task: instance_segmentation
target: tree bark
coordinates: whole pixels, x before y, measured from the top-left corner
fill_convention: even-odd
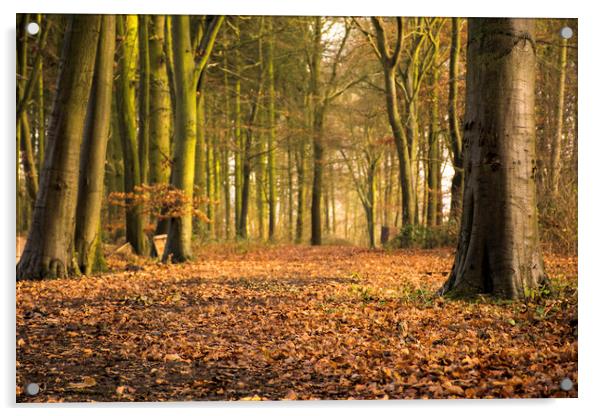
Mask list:
[[[399,58],[402,47],[403,32],[401,17],[397,21],[397,41],[394,52],[390,52],[386,34],[378,18],[372,18],[372,23],[376,33],[377,45],[384,72],[384,78],[387,112],[389,121],[392,131],[399,161],[400,178],[400,186],[402,193],[402,224],[407,225],[414,225],[417,219],[416,201],[417,202],[413,179],[411,144],[402,123],[399,111],[395,73],[399,63]]]
[[[320,70],[322,55],[322,18],[318,16],[314,18],[312,48],[312,55],[310,61],[310,102],[313,113],[312,122],[313,166],[313,174],[311,204],[311,245],[321,245],[322,241],[322,232],[321,213],[323,168],[324,160],[324,151],[322,134],[324,117],[324,108],[322,94],[320,87]]]
[[[460,219],[463,183],[464,179],[462,151],[462,138],[460,130],[457,108],[458,83],[459,73],[458,65],[460,54],[460,18],[452,18],[452,23],[450,53],[449,76],[448,114],[452,159],[454,170],[451,186],[451,198],[449,220],[457,223]]]
[[[80,150],[86,109],[91,89],[101,19],[100,15],[75,15],[70,17],[63,46],[56,98],[50,122],[46,158],[42,174],[31,227],[26,245],[16,271],[17,280],[53,278],[76,274],[78,270],[74,255],[73,241],[77,198],[77,175],[80,163]]]
[[[194,179],[194,164],[196,137],[196,90],[193,78],[194,61],[190,35],[190,20],[189,16],[178,15],[173,17],[172,30],[173,46],[175,94],[176,98],[174,163],[171,184],[184,192],[184,196],[190,200],[183,209],[183,215],[169,219],[169,226],[168,237],[163,256],[164,261],[170,259],[174,262],[183,262],[192,259],[191,241],[192,235],[192,221],[191,204],[193,195]]]
[[[504,298],[523,298],[546,282],[539,242],[534,174],[535,162],[535,134],[534,101],[535,69],[534,19],[469,19],[467,94],[464,171],[466,175],[461,228],[454,266],[448,279],[440,292],[462,297],[485,293]]]
[[[87,118],[84,131],[79,177],[78,199],[75,232],[75,247],[79,268],[85,275],[104,269],[104,259],[99,249],[101,237],[100,232],[101,214],[107,145],[109,136],[111,113],[114,59],[115,51],[115,32],[116,28],[114,15],[104,15],[102,19],[100,37],[98,46],[94,76],[87,112]]]
[[[138,104],[139,116],[138,141],[138,145],[140,169],[140,179],[142,184],[147,184],[149,175],[149,155],[150,121],[150,75],[151,71],[150,64],[149,41],[149,21],[150,17],[147,15],[139,15],[138,37],[139,55],[139,100]]]
[[[141,177],[139,153],[137,137],[135,94],[136,64],[137,49],[136,42],[138,35],[138,21],[136,15],[117,16],[117,34],[122,38],[121,53],[119,64],[119,76],[116,90],[120,135],[122,142],[122,148],[124,164],[124,191],[129,194],[134,193],[141,184]],[[126,207],[126,239],[131,245],[135,253],[142,255],[149,255],[150,249],[144,230],[144,222],[143,207],[139,204],[134,205]],[[133,201],[127,197],[126,202],[131,205]]]
[[[165,51],[165,16],[159,15],[152,15],[149,27],[149,55],[150,75],[149,154],[149,184],[168,184],[170,175],[170,148],[171,102],[167,69],[167,57]],[[157,234],[167,234],[167,220],[159,220],[155,232]]]
[[[427,180],[428,192],[427,199],[428,205],[426,222],[429,227],[433,227],[437,225],[437,218],[439,210],[439,196],[440,186],[439,179],[440,175],[441,161],[439,137],[439,112],[438,89],[439,74],[437,66],[435,65],[431,68],[432,83],[430,117],[428,151],[428,174]],[[438,39],[435,45],[435,50],[434,55],[436,60],[438,55]]]
[[[274,148],[276,137],[275,102],[276,98],[275,94],[274,63],[274,45],[273,22],[273,16],[268,19],[268,32],[270,37],[268,47],[268,64],[269,102],[268,111],[269,133],[267,146],[268,167],[267,165],[268,175],[268,224],[268,239],[273,242],[275,238],[276,222],[276,193],[275,150]]]
[[[550,184],[551,194],[554,199],[558,193],[561,165],[561,148],[563,139],[564,117],[565,84],[567,57],[567,51],[568,39],[562,39],[562,46],[560,50],[559,63],[558,92],[558,99],[556,105],[556,126],[552,143],[550,162]]]

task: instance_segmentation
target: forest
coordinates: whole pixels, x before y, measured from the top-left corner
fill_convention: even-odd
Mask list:
[[[16,14],[16,283],[16,401],[23,402],[368,399],[577,397],[577,57],[578,19],[419,17],[232,16]]]

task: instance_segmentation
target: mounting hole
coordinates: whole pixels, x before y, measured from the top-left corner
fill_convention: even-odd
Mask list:
[[[560,383],[560,388],[564,391],[570,391],[573,387],[573,382],[568,378],[564,378]]]
[[[39,33],[40,29],[40,27],[38,23],[35,22],[31,22],[27,24],[26,31],[27,29],[28,34],[32,35],[36,35]]]
[[[570,27],[566,26],[560,30],[560,36],[564,39],[570,39],[573,35],[573,31]]]
[[[26,385],[25,389],[25,393],[30,396],[34,396],[38,394],[40,390],[40,388],[38,384],[36,383],[30,383]]]

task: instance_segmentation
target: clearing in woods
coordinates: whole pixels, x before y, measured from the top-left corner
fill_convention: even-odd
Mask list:
[[[17,283],[17,402],[94,401],[348,399],[524,397],[577,397],[577,340],[574,322],[577,306],[577,258],[546,255],[546,267],[556,291],[551,297],[535,293],[529,302],[501,302],[484,297],[471,301],[454,301],[434,295],[453,264],[452,250],[430,250],[372,251],[351,247],[209,245],[198,251],[196,262],[172,266],[115,254],[109,260],[113,272],[101,276]],[[37,396],[26,396],[23,386],[34,381],[42,388]],[[575,383],[567,393],[559,385],[566,376]]]

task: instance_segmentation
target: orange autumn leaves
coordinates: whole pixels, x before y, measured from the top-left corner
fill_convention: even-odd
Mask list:
[[[267,247],[234,244],[206,246],[197,253],[197,262],[180,265],[165,265],[143,259],[109,258],[114,271],[101,276],[40,282],[24,282],[17,285],[17,386],[30,382],[44,383],[44,390],[35,397],[19,392],[17,401],[283,400],[526,397],[573,397],[577,395],[577,340],[570,322],[576,315],[576,258],[547,257],[547,268],[557,292],[552,296],[511,303],[482,298],[471,301],[453,301],[435,296],[453,260],[451,250],[373,252],[351,247]],[[564,392],[559,383],[568,376],[575,386]],[[92,379],[96,384],[76,389],[70,386]],[[138,267],[128,267],[134,260]]]

